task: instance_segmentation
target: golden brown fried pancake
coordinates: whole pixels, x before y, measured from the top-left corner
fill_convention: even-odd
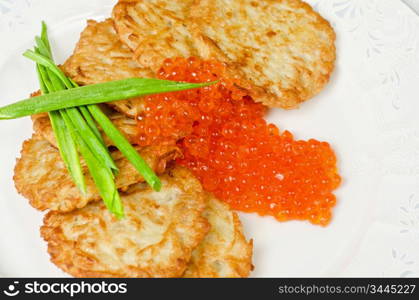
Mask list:
[[[131,50],[120,41],[114,27],[112,19],[108,19],[102,22],[89,20],[87,26],[81,34],[80,39],[71,57],[63,64],[62,68],[67,75],[81,85],[101,83],[114,80],[118,80],[135,77],[146,78],[154,77],[154,74],[149,69],[141,67],[132,59],[133,54]],[[141,98],[133,98],[133,99],[118,101],[110,103],[111,106],[131,117],[135,117],[143,108],[143,103]]]
[[[87,195],[83,197],[74,183],[60,156],[59,151],[55,148],[47,141],[38,136],[34,135],[32,138],[24,142],[20,159],[18,159],[15,167],[14,180],[17,191],[27,198],[32,206],[39,210],[43,210],[50,209],[65,212],[84,207],[90,202],[100,200],[99,193],[91,177],[84,166],[87,189]],[[179,151],[176,147],[170,146],[155,146],[139,149],[140,154],[156,173],[160,174],[164,172],[167,163],[180,155]],[[131,164],[124,158],[120,152],[118,151],[111,153],[120,172],[116,175],[116,184],[119,190],[123,190],[133,184],[144,181],[142,177]]]
[[[252,262],[253,243],[251,239],[248,243],[243,233],[243,229],[241,223],[237,214],[231,211],[227,205],[208,194],[207,207],[203,214],[208,220],[211,226],[211,229],[204,239],[193,252],[191,260],[183,276],[191,278],[203,278],[248,277],[253,267]]]
[[[198,39],[209,39],[212,43],[202,43],[201,54],[204,58],[225,55],[230,63],[243,72],[247,80],[267,93],[262,102],[267,105],[285,108],[295,108],[302,102],[308,100],[321,91],[327,82],[334,68],[335,56],[335,34],[331,25],[302,0],[198,0],[196,4],[191,10],[191,22]]]
[[[116,127],[126,138],[130,143],[134,145],[138,143],[137,130],[136,120],[129,118],[122,114],[114,112],[107,115]],[[48,115],[37,117],[33,117],[33,128],[36,134],[41,136],[48,141],[57,148],[57,144],[50,120]],[[114,143],[101,130],[102,135],[106,145],[109,146],[114,146]]]
[[[134,51],[134,56],[141,66],[150,68],[156,72],[162,64],[165,58],[178,57],[188,57],[198,55],[198,51],[194,46],[193,38],[187,26],[185,17],[194,0],[176,0],[172,1],[166,0],[120,0],[113,10],[113,16],[118,33],[122,41]]]
[[[205,206],[205,195],[199,182],[185,169],[177,167],[161,177],[163,185],[161,192],[152,191],[146,184],[139,185],[128,194],[121,197],[126,217],[118,221],[106,208],[102,202],[92,203],[82,209],[67,213],[49,212],[44,220],[44,225],[41,229],[41,234],[48,244],[48,249],[53,263],[66,272],[77,277],[178,277],[182,275],[190,259],[192,251],[203,238],[208,230],[208,222],[201,216]]]
[[[229,76],[241,78],[241,85],[255,100],[271,107],[294,108],[320,92],[327,82],[334,67],[335,55],[335,34],[330,24],[317,13],[306,3],[299,0],[198,0],[194,1],[168,0],[120,0],[114,9],[113,15],[118,33],[122,41],[135,52],[135,57],[140,64],[156,71],[162,63],[163,59],[167,57],[196,55],[205,59],[215,58],[228,64]]]

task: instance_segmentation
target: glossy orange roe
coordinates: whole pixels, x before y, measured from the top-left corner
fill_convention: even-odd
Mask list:
[[[227,79],[225,67],[222,63],[215,61],[201,61],[195,58],[179,58],[172,60],[166,60],[158,75],[162,79],[193,82],[202,82],[222,79],[218,84],[200,89],[146,97],[146,112],[139,117],[140,143],[144,145],[159,143],[177,143],[183,151],[184,157],[177,162],[190,168],[200,180],[206,190],[212,192],[220,199],[226,202],[234,209],[247,212],[255,212],[261,215],[271,215],[280,221],[295,220],[309,220],[312,224],[327,225],[330,221],[336,200],[332,192],[340,185],[340,179],[336,167],[336,157],[328,143],[313,140],[305,141],[295,141],[291,133],[287,131],[280,133],[276,125],[268,124],[263,118],[266,108],[255,102],[237,87],[238,80]]]

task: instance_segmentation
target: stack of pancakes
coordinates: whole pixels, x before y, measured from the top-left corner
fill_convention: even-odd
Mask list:
[[[161,178],[164,185],[161,193],[151,190],[129,162],[113,146],[111,141],[105,140],[120,171],[115,178],[127,216],[119,221],[107,211],[86,168],[87,195],[82,196],[74,184],[60,157],[53,132],[47,115],[33,116],[34,136],[24,143],[21,157],[17,162],[14,179],[19,192],[25,196],[36,209],[49,211],[40,232],[47,242],[52,261],[63,270],[74,276],[85,277],[248,277],[252,268],[252,241],[246,241],[239,218],[229,207],[204,191],[198,180],[187,170],[174,164],[174,160],[182,154],[176,146],[160,145],[141,147],[136,144],[136,118],[144,108],[144,99],[136,98],[104,104],[103,108],[113,122]],[[242,87],[253,99],[270,107],[295,108],[318,93],[326,84],[334,67],[335,55],[335,34],[330,25],[307,4],[298,0],[120,0],[114,8],[112,17],[102,22],[88,21],[73,54],[62,66],[67,75],[81,85],[91,84],[133,77],[154,77],[165,58],[195,56],[204,59],[218,59],[226,64],[229,76],[240,79]]]

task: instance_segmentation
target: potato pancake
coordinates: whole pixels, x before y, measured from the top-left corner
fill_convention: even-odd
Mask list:
[[[60,156],[60,152],[47,141],[36,135],[35,134],[32,138],[24,142],[21,153],[21,157],[17,161],[13,177],[17,191],[28,199],[31,205],[35,208],[42,211],[47,209],[65,212],[84,207],[90,202],[100,200],[100,196],[95,184],[88,171],[87,167],[83,165],[87,189],[87,194],[83,196],[74,183]],[[174,146],[150,146],[152,147],[138,148],[140,154],[143,158],[156,173],[160,174],[164,172],[166,168],[166,164],[181,155],[179,149]],[[116,187],[121,190],[127,189],[131,185],[144,181],[143,178],[127,159],[118,151],[111,153],[120,172],[115,177]]]
[[[157,72],[165,58],[197,56],[204,59],[217,59],[227,64],[230,77],[240,78],[241,86],[256,102],[261,102],[270,107],[279,107],[287,109],[295,108],[321,91],[329,80],[336,59],[335,34],[329,23],[302,0],[199,0],[193,1],[169,0],[119,0],[113,11],[113,16],[118,33],[122,41],[131,48],[138,63]]]
[[[118,220],[108,211],[102,202],[92,203],[81,209],[68,213],[49,212],[46,216],[41,230],[41,234],[48,244],[48,249],[53,263],[66,272],[76,277],[180,277],[184,272],[190,259],[192,252],[204,237],[208,230],[209,224],[201,214],[205,208],[205,195],[199,182],[189,171],[181,167],[176,167],[162,176],[163,189],[159,192],[154,191],[144,184],[140,184],[131,189],[130,193],[121,197],[125,212],[125,218]]]
[[[154,73],[147,68],[143,68],[134,60],[132,51],[120,41],[116,33],[112,19],[108,19],[100,23],[89,19],[86,27],[81,34],[80,38],[74,51],[71,57],[63,64],[62,68],[66,74],[79,84],[82,85],[101,83],[114,80],[118,80],[135,77],[146,78],[150,78],[154,77]],[[119,111],[133,118],[143,110],[142,97],[117,101],[108,104]]]
[[[208,193],[207,200],[207,207],[204,214],[212,227],[204,239],[193,252],[191,260],[183,276],[189,278],[235,278],[248,277],[253,268],[252,263],[253,244],[252,240],[248,242],[244,235],[242,225],[238,216],[235,212],[231,211],[227,205]]]

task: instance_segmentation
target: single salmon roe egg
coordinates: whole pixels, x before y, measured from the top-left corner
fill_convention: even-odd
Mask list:
[[[146,108],[138,122],[140,144],[145,145],[160,143],[177,143],[185,155],[177,162],[191,169],[200,180],[206,190],[211,192],[237,210],[273,216],[279,221],[296,220],[309,220],[312,224],[326,225],[330,222],[333,208],[336,202],[333,192],[339,185],[341,180],[337,172],[335,154],[328,143],[313,140],[297,142],[289,131],[281,133],[275,125],[267,123],[263,118],[266,110],[263,105],[256,103],[242,90],[238,87],[239,81],[227,77],[224,64],[214,60],[204,61],[194,58],[178,58],[165,61],[158,75],[162,79],[193,82],[221,81],[217,84],[199,89],[150,96],[146,98]]]

